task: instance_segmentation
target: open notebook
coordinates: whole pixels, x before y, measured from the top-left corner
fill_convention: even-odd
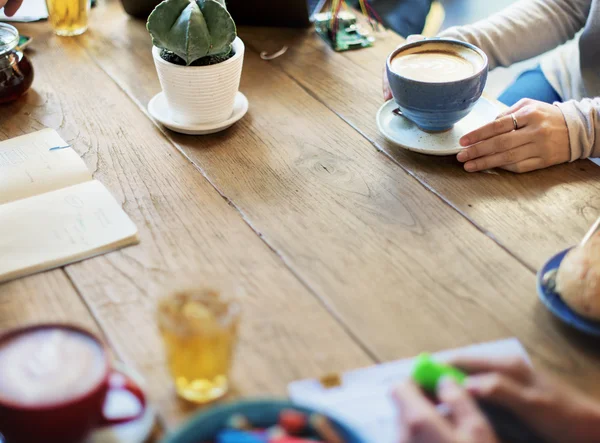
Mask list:
[[[371,443],[395,443],[399,442],[398,412],[392,399],[392,390],[396,385],[409,377],[412,371],[414,359],[405,359],[347,372],[337,376],[331,376],[321,380],[312,379],[293,382],[288,387],[290,398],[295,402],[322,410],[346,422],[357,430],[365,441]],[[513,338],[494,342],[478,344],[463,348],[446,351],[435,354],[438,358],[446,358],[457,355],[497,356],[510,356],[523,358],[526,362],[530,362],[526,351],[519,341]]]
[[[0,144],[0,282],[71,263],[138,242],[136,227],[109,192],[100,182],[93,180],[85,164],[74,150],[69,147],[54,130],[48,129],[5,141]]]

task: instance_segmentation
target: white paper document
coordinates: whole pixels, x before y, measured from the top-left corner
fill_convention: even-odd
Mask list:
[[[290,397],[294,402],[324,411],[342,420],[359,432],[366,441],[374,443],[397,443],[398,429],[397,411],[391,397],[391,392],[396,385],[410,376],[414,359],[407,359],[347,372],[342,375],[342,386],[331,388],[324,387],[319,380],[311,379],[291,383],[288,388]],[[459,349],[441,352],[433,355],[441,358],[459,355],[519,356],[529,361],[528,353],[517,339],[508,339],[503,341],[479,344]]]

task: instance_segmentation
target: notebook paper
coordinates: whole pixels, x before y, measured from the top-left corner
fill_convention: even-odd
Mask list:
[[[39,195],[31,198],[20,200],[0,206],[0,226],[4,234],[0,238],[0,281],[48,269],[90,257],[130,244],[137,242],[137,228],[123,211],[118,203],[99,181],[91,181],[85,183]]]
[[[8,140],[0,142],[0,205],[5,203],[51,191],[83,182],[92,180],[92,176],[84,163],[73,149],[51,149],[68,146],[54,130],[47,129]]]
[[[54,130],[48,129],[0,142],[0,255],[0,282],[68,264],[138,242],[137,229],[118,203],[104,186],[93,178],[82,159]]]
[[[318,379],[304,380],[291,383],[288,388],[290,397],[294,402],[321,410],[341,419],[358,431],[368,443],[398,443],[398,427],[397,411],[391,397],[391,392],[396,385],[409,377],[411,373],[414,359],[406,359],[347,372],[341,375],[342,383],[340,387],[325,388]],[[437,353],[435,356],[443,358],[455,355],[502,356],[518,356],[530,361],[524,348],[516,338],[501,341],[474,345],[464,348]]]

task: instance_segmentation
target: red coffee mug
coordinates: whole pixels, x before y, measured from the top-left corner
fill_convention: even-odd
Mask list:
[[[105,344],[93,334],[81,328],[75,326],[59,324],[41,324],[9,331],[0,336],[0,344],[6,340],[15,336],[43,329],[59,329],[73,331],[87,336],[97,342],[104,352],[105,362],[104,375],[99,383],[84,394],[64,401],[49,405],[38,406],[14,404],[0,398],[0,432],[5,438],[7,443],[31,443],[35,442],[54,443],[69,443],[80,442],[96,428],[124,423],[138,419],[144,414],[146,407],[146,398],[141,389],[127,376],[111,368],[109,355]],[[133,416],[110,418],[105,417],[103,409],[107,396],[110,391],[126,391],[136,397],[140,404],[140,410]]]

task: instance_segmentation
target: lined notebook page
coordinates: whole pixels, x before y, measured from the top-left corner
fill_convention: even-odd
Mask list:
[[[92,177],[85,164],[72,148],[49,150],[55,147],[63,147],[68,144],[51,128],[40,131],[0,142],[0,205],[9,202],[25,198],[92,180]]]
[[[0,238],[0,282],[36,272],[60,266],[138,242],[136,227],[105,187],[99,181],[90,181],[81,184],[5,204],[0,206],[0,229],[3,234]]]
[[[319,409],[339,418],[358,431],[365,441],[372,443],[397,443],[399,433],[397,416],[398,412],[393,402],[391,394],[394,386],[411,376],[414,359],[406,359],[347,372],[342,375],[342,386],[327,389],[317,380],[304,380],[291,383],[288,388],[291,399],[298,403]],[[508,339],[500,341],[473,345],[465,348],[441,352],[435,355],[440,358],[447,358],[454,355],[503,356],[517,356],[529,361],[526,351],[517,339]]]

